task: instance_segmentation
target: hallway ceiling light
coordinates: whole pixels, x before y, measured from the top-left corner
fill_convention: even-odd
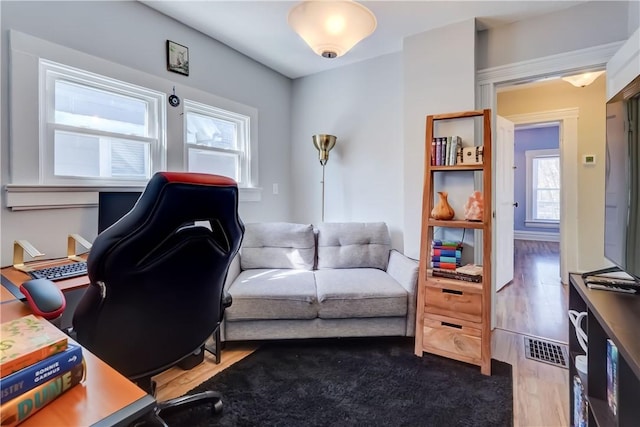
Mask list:
[[[326,58],[334,58],[342,56],[362,40],[372,34],[377,25],[376,17],[368,8],[354,1],[348,0],[337,1],[325,0],[307,0],[298,4],[291,9],[288,16],[288,23],[313,50],[317,54]]]
[[[566,81],[577,87],[584,87],[589,85],[594,82],[597,78],[605,72],[604,69],[603,71],[589,72],[576,75],[562,77],[562,80]]]

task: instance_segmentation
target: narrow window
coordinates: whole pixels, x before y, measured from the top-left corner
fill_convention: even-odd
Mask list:
[[[250,126],[250,117],[245,115],[194,102],[189,100],[185,100],[184,109],[185,131],[186,169],[191,172],[198,172],[216,174],[231,177],[242,187],[248,187],[251,181],[249,132]]]

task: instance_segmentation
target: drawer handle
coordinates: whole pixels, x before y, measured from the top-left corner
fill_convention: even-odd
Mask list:
[[[443,326],[446,326],[458,329],[462,329],[462,326],[446,322],[441,322],[442,327]]]
[[[463,295],[463,293],[462,291],[447,289],[442,289],[442,292],[445,293],[457,295]]]

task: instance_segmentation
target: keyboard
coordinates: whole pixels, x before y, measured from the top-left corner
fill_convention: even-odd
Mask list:
[[[74,263],[62,265],[30,271],[29,274],[36,279],[42,278],[54,281],[62,280],[85,275],[87,274],[87,262],[74,262]]]

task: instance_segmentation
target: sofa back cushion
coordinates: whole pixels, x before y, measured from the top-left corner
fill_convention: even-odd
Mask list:
[[[372,223],[363,223],[352,222],[348,223],[323,223],[317,226],[318,232],[318,256],[317,269],[342,268],[374,268],[386,270],[391,246],[391,242],[387,226],[384,222]]]
[[[271,223],[251,223],[245,224],[245,230],[243,242],[241,249],[240,264],[242,270],[261,268],[265,269],[274,268],[313,270],[315,258],[315,238],[312,224],[302,224],[278,222]]]

